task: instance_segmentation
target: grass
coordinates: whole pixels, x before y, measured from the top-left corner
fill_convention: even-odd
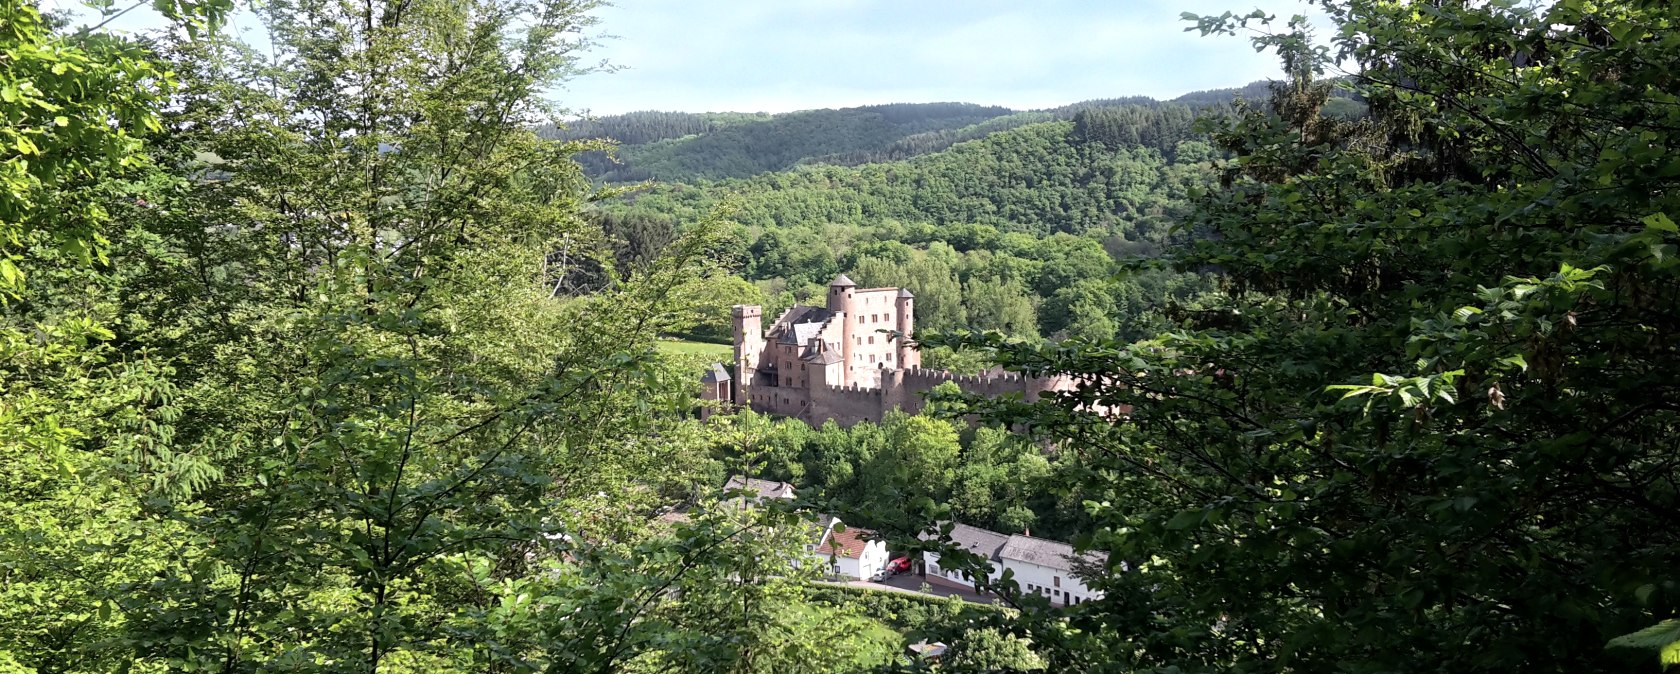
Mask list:
[[[733,347],[729,345],[683,340],[662,340],[657,347],[666,353],[678,355],[694,355],[703,357],[714,361],[727,362],[733,359]]]

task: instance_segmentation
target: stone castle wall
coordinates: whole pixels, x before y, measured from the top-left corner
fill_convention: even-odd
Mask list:
[[[880,421],[889,407],[883,405],[883,389],[863,387],[854,384],[845,386],[826,386],[813,391],[811,414],[803,420],[814,426],[819,426],[830,418],[845,428],[863,421]]]
[[[899,406],[908,412],[919,412],[925,405],[925,397],[928,391],[946,382],[952,382],[965,392],[990,397],[1012,394],[1033,397],[1039,387],[1034,386],[1035,380],[1012,373],[993,375],[958,375],[947,371],[919,368],[903,371]]]
[[[1054,383],[1010,373],[992,376],[976,375],[958,375],[946,371],[918,368],[909,370],[886,370],[882,372],[882,387],[873,387],[856,385],[815,387],[811,392],[808,413],[796,415],[816,427],[830,418],[842,426],[850,426],[863,421],[879,422],[894,408],[914,414],[925,408],[925,395],[934,388],[946,382],[952,382],[966,392],[992,397],[1011,394],[1032,398],[1039,392],[1055,388]],[[788,414],[791,410],[772,409],[767,411]]]

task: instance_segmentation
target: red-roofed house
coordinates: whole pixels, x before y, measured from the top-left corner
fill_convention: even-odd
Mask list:
[[[870,540],[876,536],[875,532],[866,529],[842,526],[830,528],[819,545],[811,553],[829,567],[835,575],[867,580],[883,570],[888,560],[888,552],[883,540]]]

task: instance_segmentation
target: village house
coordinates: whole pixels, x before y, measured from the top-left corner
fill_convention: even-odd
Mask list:
[[[733,475],[727,479],[723,489],[727,492],[733,492],[743,490],[755,493],[754,502],[761,502],[767,499],[781,499],[792,500],[795,496],[794,487],[790,483],[752,478],[739,475]]]
[[[1072,546],[1065,543],[1022,535],[1012,535],[998,554],[1005,568],[1014,572],[1014,578],[1024,591],[1037,593],[1050,599],[1053,604],[1072,605],[1100,597],[1101,593],[1088,589],[1076,574],[1080,564],[1099,565],[1106,560],[1106,555],[1091,553],[1081,556],[1075,555]]]
[[[884,570],[889,559],[888,552],[885,542],[877,538],[876,533],[870,530],[853,527],[830,527],[824,533],[824,539],[811,553],[829,567],[831,575],[863,580],[869,580]]]
[[[813,564],[830,575],[866,580],[881,572],[889,559],[885,543],[871,530],[844,526],[840,519],[829,515],[819,515],[811,525],[811,542],[806,544],[805,551]],[[735,475],[727,479],[723,489],[728,493],[748,492],[735,498],[734,503],[742,507],[779,499],[790,500],[795,499],[795,488],[789,483]]]
[[[1008,541],[1008,535],[954,522],[950,537],[954,545],[968,552],[979,556],[993,565],[990,580],[996,580],[1003,569],[997,554]],[[924,574],[931,580],[967,589],[974,589],[975,583],[966,573],[955,569],[946,569],[939,566],[940,554],[932,552],[924,552]],[[925,540],[933,537],[924,534],[921,538]]]
[[[1056,605],[1072,605],[1100,597],[1102,593],[1088,588],[1076,574],[1081,564],[1101,565],[1107,557],[1100,553],[1075,554],[1073,547],[1065,543],[1022,535],[1008,535],[955,522],[950,534],[953,544],[986,560],[991,566],[990,581],[1000,579],[1005,570],[1009,570],[1023,592],[1040,594]],[[940,554],[924,552],[924,572],[929,582],[973,590],[976,585],[966,572],[940,567]]]

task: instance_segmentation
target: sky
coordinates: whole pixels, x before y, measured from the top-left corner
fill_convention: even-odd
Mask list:
[[[608,115],[638,110],[776,112],[900,102],[966,102],[1026,109],[1053,107],[1084,100],[1141,95],[1164,99],[1199,90],[1232,87],[1281,75],[1275,55],[1255,52],[1246,36],[1200,36],[1180,14],[1245,13],[1257,8],[1277,15],[1279,28],[1293,14],[1315,15],[1305,0],[615,0],[594,12],[596,46],[584,57],[588,63],[607,62],[609,69],[579,76],[552,93],[554,100],[574,114]],[[240,11],[232,23],[251,41],[265,42],[256,16]],[[161,21],[138,12],[111,24],[116,29],[142,30]],[[76,10],[80,0],[43,0],[46,7]]]
[[[1274,55],[1256,53],[1245,37],[1201,36],[1179,17],[1184,11],[1213,14],[1261,9],[1279,15],[1280,24],[1293,14],[1311,13],[1306,3],[1290,0],[621,0],[598,11],[600,41],[591,58],[606,60],[621,70],[586,75],[568,83],[556,98],[572,111],[610,114],[639,110],[774,112],[897,102],[961,101],[1025,109],[1051,107],[1083,100],[1138,95],[1166,98],[1197,90],[1238,86],[1281,74]]]

